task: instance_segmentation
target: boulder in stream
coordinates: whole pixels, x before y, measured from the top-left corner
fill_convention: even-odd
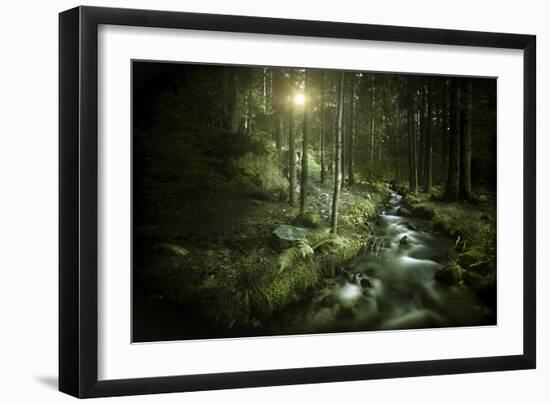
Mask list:
[[[365,289],[366,288],[372,288],[373,286],[371,282],[368,278],[361,278],[360,281],[360,286]]]
[[[410,246],[411,242],[409,237],[406,235],[404,235],[400,240],[399,244],[403,247],[407,247]]]

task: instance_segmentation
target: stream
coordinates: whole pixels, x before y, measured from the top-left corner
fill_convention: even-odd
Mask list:
[[[392,191],[391,198],[377,219],[375,231],[376,238],[342,269],[336,278],[328,280],[323,288],[316,291],[299,303],[290,307],[266,326],[276,334],[292,334],[330,332],[385,330],[487,325],[495,323],[495,313],[483,304],[470,289],[464,286],[445,286],[434,280],[435,272],[449,262],[449,254],[454,247],[454,240],[432,232],[429,221],[399,216],[402,196]]]

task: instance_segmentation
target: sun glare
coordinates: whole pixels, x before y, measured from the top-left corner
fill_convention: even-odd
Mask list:
[[[295,97],[295,104],[299,106],[304,104],[305,102],[305,98],[304,94],[296,94]]]

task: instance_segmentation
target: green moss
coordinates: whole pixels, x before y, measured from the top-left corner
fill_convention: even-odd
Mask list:
[[[373,219],[376,215],[376,210],[380,202],[379,197],[372,197],[368,199],[359,198],[351,201],[347,207],[340,212],[340,221],[342,226],[353,226],[366,223],[369,220]]]
[[[321,226],[321,219],[320,215],[316,212],[312,211],[307,211],[297,216],[294,221],[294,224],[305,227],[310,228],[317,228]]]
[[[416,205],[412,205],[411,207],[412,215],[423,219],[430,220],[434,218],[436,216],[437,212],[435,208],[426,204],[418,204]]]
[[[461,281],[462,277],[462,268],[457,263],[451,263],[438,270],[434,277],[438,281],[444,284],[449,285],[456,285]]]
[[[412,215],[411,211],[407,208],[402,206],[398,209],[398,215],[406,217],[411,217]]]
[[[262,288],[268,301],[268,306],[261,305],[255,309],[263,316],[267,316],[289,304],[298,300],[303,294],[303,293],[317,285],[321,278],[316,261],[308,262],[297,262],[290,268],[275,276],[265,278]]]
[[[419,194],[415,194],[409,193],[405,195],[402,201],[403,204],[410,206],[415,205],[421,203],[423,198],[421,198]]]
[[[471,267],[472,265],[476,265],[485,261],[486,261],[487,257],[485,253],[482,249],[478,248],[473,248],[461,253],[458,257],[458,262],[462,267],[467,268]]]
[[[250,196],[259,199],[282,199],[287,192],[288,182],[283,176],[280,168],[282,164],[280,154],[275,152],[271,153],[257,154],[250,152],[236,160],[236,168],[241,175],[237,177],[240,187],[247,189]]]

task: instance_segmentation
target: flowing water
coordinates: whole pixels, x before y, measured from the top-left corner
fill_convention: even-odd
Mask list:
[[[343,268],[340,275],[328,281],[324,287],[300,303],[286,310],[269,328],[286,334],[368,330],[380,330],[485,325],[494,324],[495,316],[491,309],[484,306],[471,290],[464,286],[443,286],[433,279],[437,270],[447,264],[450,253],[454,247],[454,241],[432,232],[428,221],[403,217],[398,214],[402,196],[393,191],[386,210],[379,215],[376,226],[376,235],[354,259]],[[401,242],[405,236],[408,242]]]

